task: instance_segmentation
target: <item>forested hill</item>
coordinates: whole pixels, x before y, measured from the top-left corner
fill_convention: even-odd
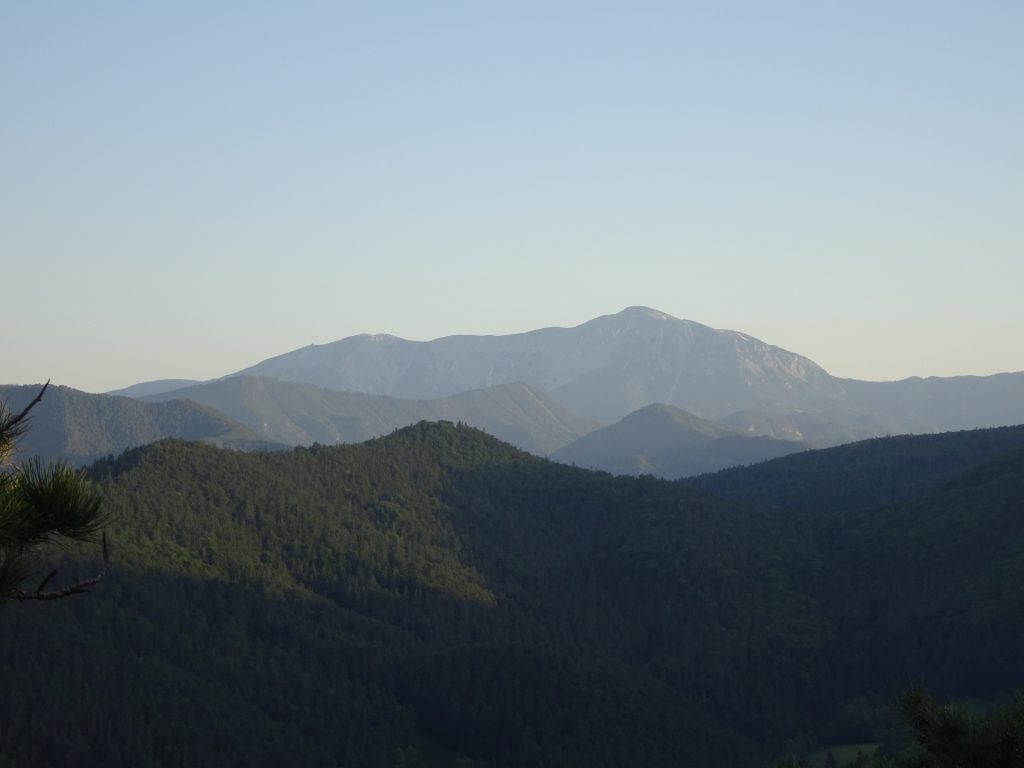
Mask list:
[[[294,445],[326,444],[360,442],[424,420],[460,421],[478,427],[503,440],[540,455],[546,455],[598,426],[583,421],[523,383],[513,383],[465,392],[446,398],[431,400],[412,400],[355,392],[340,392],[302,383],[252,376],[235,376],[145,397],[150,403],[184,398],[211,407],[247,426],[266,439]]]
[[[759,462],[807,449],[806,445],[794,441],[744,435],[666,404],[653,404],[634,412],[615,424],[589,433],[552,453],[551,458],[564,463],[607,471],[616,474],[649,474],[667,479],[679,478],[730,467]]]
[[[859,509],[870,509],[911,499],[936,489],[964,470],[1024,446],[1024,425],[928,435],[905,435],[867,440],[837,447],[790,455],[755,465],[728,469],[683,481],[689,485],[715,493],[729,500],[767,511],[800,511],[830,514]]]
[[[886,628],[883,635],[869,622],[848,623],[852,644],[870,646],[878,664],[915,679],[930,676],[934,684],[951,693],[989,697],[1005,693],[1007,687],[1024,687],[1024,660],[1019,650],[1024,639],[1024,515],[1024,448],[1018,448],[947,480],[942,487],[903,504],[879,510],[850,513],[841,530],[864,571],[874,574],[870,588],[859,596],[876,626]]]
[[[18,460],[24,460],[36,456],[47,459],[63,459],[74,464],[84,464],[109,454],[118,454],[127,449],[169,437],[206,441],[219,446],[248,450],[280,447],[212,408],[193,402],[144,403],[130,398],[86,393],[65,386],[49,386],[41,401],[32,411],[32,427],[19,442]],[[43,385],[0,385],[0,400],[13,412],[21,411],[40,391]]]
[[[2,606],[0,669],[6,688],[0,714],[7,726],[1,763],[16,765],[148,765],[188,764],[415,765],[558,765],[757,766],[800,731],[851,741],[870,737],[862,720],[845,716],[847,703],[900,689],[912,672],[941,693],[999,695],[1023,678],[1019,653],[1020,580],[1024,577],[1024,535],[1017,502],[1024,494],[1024,457],[1006,453],[979,467],[966,464],[939,491],[900,506],[843,515],[774,513],[732,506],[697,489],[649,478],[615,478],[536,459],[471,428],[424,423],[363,444],[250,455],[166,440],[92,467],[111,515],[114,570],[94,596],[58,604]]]
[[[93,467],[110,509],[116,573],[92,598],[58,606],[7,606],[1,673],[8,689],[3,714],[25,741],[5,747],[24,764],[80,764],[57,756],[69,754],[112,765],[177,764],[225,764],[390,765],[398,747],[444,748],[485,765],[589,764],[610,766],[630,763],[712,765],[709,755],[725,756],[732,765],[755,764],[766,752],[661,676],[639,657],[644,631],[630,614],[637,604],[616,598],[618,575],[636,554],[615,554],[638,511],[653,518],[678,507],[681,532],[715,514],[718,505],[667,484],[617,480],[544,462],[471,429],[442,424],[423,424],[361,445],[301,449],[281,454],[244,454],[174,441],[162,442]],[[741,527],[689,538],[684,552],[744,536]],[[728,580],[728,568],[714,567],[702,579]],[[47,739],[31,713],[48,712]],[[774,740],[778,721],[766,727]]]

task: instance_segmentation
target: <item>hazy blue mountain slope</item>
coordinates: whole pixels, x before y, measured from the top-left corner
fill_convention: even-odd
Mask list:
[[[873,439],[846,445],[788,456],[754,466],[733,468],[683,481],[688,484],[713,492],[728,500],[775,512],[843,513],[894,504],[935,490],[968,468],[1024,447],[1024,426],[1018,426],[927,435],[908,435]]]
[[[882,420],[900,420],[921,426],[914,431],[946,431],[1018,424],[1024,423],[1024,371],[983,376],[973,376],[914,378],[891,382],[871,382],[851,380],[841,380],[853,403],[858,407],[874,414]]]
[[[460,392],[520,381],[549,396],[580,417],[607,424],[651,403],[663,402],[710,419],[732,418],[734,426],[770,437],[794,436],[793,429],[818,446],[874,436],[1024,423],[1024,373],[881,383],[834,378],[811,360],[739,332],[718,330],[643,307],[632,307],[615,314],[600,317],[572,328],[549,328],[505,336],[451,336],[425,342],[410,341],[388,335],[361,335],[322,345],[313,345],[271,358],[240,372],[314,384],[328,388],[416,399],[447,397]],[[763,417],[735,416],[739,412],[755,412],[796,419],[796,423],[769,425]]]
[[[140,399],[144,397],[200,384],[201,381],[189,379],[162,379],[140,383],[108,392],[105,394],[116,396],[131,397]]]
[[[574,328],[550,328],[506,336],[451,336],[428,342],[409,341],[387,335],[355,336],[331,344],[310,346],[265,361],[239,372],[317,384],[324,387],[420,399],[449,396],[463,391],[519,381],[548,394],[579,416],[608,424],[651,402],[665,402],[714,418],[746,408],[786,412],[811,405],[822,407],[842,399],[842,390],[826,372],[809,360],[740,333],[717,330],[642,307],[634,307],[614,315],[600,317]]]
[[[461,421],[484,430],[503,440],[535,453],[545,455],[587,432],[596,426],[582,420],[524,384],[516,383],[461,393],[452,397],[432,400],[412,400],[355,392],[342,392],[302,383],[255,376],[237,376],[144,398],[150,402],[184,398],[213,407],[269,439],[293,445],[328,444],[343,442],[359,442],[423,420]]]
[[[825,411],[820,413],[771,414],[760,411],[739,411],[716,421],[721,425],[741,434],[802,442],[812,447],[828,447],[857,441],[892,433],[912,431],[906,424],[899,430],[895,420],[886,421],[862,412]]]
[[[31,429],[18,443],[18,459],[25,459],[37,456],[49,459],[63,458],[73,463],[84,463],[112,453],[116,455],[128,448],[171,437],[202,441],[243,450],[274,447],[271,443],[244,426],[207,406],[185,401],[162,403],[149,403],[130,398],[84,393],[64,386],[50,386],[42,400],[32,411]],[[16,386],[0,386],[0,397],[12,411],[19,411],[40,391],[40,385]]]
[[[802,443],[756,436],[750,438],[666,404],[654,404],[640,409],[611,426],[589,433],[552,454],[554,460],[583,467],[603,470],[616,474],[652,474],[661,478],[673,479],[774,458],[805,449]]]

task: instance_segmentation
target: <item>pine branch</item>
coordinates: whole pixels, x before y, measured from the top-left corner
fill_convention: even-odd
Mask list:
[[[51,381],[48,379],[39,392],[29,404],[18,414],[6,420],[2,427],[5,429],[10,429],[14,428],[19,424],[27,417],[29,413],[41,400]]]
[[[15,442],[26,432],[28,425],[27,419],[31,410],[40,402],[50,383],[49,378],[34,398],[18,415],[11,416],[4,405],[0,403],[0,467],[6,467],[13,451]]]
[[[58,573],[57,569],[53,569],[41,583],[34,592],[38,593],[42,593],[45,588],[48,584]]]
[[[20,601],[39,600],[51,600],[63,598],[78,594],[89,593],[105,576],[109,567],[109,553],[106,535],[105,531],[102,536],[103,567],[97,575],[85,580],[75,580],[74,584],[57,590],[45,591],[45,588],[58,573],[55,569],[46,577],[35,591],[29,592],[16,592],[12,595],[12,599]]]
[[[47,379],[45,384],[43,384],[43,388],[39,390],[39,394],[32,398],[32,402],[29,403],[22,412],[7,422],[7,428],[12,427],[23,421],[36,406],[38,406],[40,400],[43,399],[43,393],[50,384],[50,380]]]

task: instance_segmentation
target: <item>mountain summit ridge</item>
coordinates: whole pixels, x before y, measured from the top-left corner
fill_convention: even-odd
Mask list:
[[[451,335],[428,341],[412,341],[385,334],[351,336],[327,344],[301,348],[263,361],[232,375],[256,375],[314,384],[328,388],[419,399],[446,397],[462,391],[521,381],[549,396],[581,417],[608,424],[652,402],[666,402],[708,418],[720,418],[744,407],[787,412],[804,409],[808,402],[823,405],[843,396],[843,387],[812,360],[736,331],[714,329],[691,320],[682,320],[660,311],[637,304],[612,315],[604,315],[570,328],[551,327],[509,335]]]
[[[652,403],[666,403],[705,419],[717,420],[748,435],[803,440],[818,447],[891,434],[936,432],[1024,423],[1024,372],[977,376],[911,378],[886,383],[835,377],[811,359],[739,331],[715,328],[642,305],[632,305],[614,314],[603,315],[570,328],[553,326],[506,335],[455,334],[417,342],[386,333],[359,334],[323,344],[312,344],[264,360],[221,379],[252,375],[317,386],[325,389],[413,400],[439,400],[472,391],[522,382],[586,423],[609,425]],[[150,382],[120,391],[137,397],[170,389],[165,382]]]

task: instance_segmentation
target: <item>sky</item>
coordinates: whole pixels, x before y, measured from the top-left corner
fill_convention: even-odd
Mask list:
[[[54,382],[96,393],[155,378],[215,378],[298,347],[366,332],[424,340],[455,333],[498,334],[577,324],[634,304],[750,335],[809,357],[836,375],[875,380],[1024,370],[1024,2],[560,2],[398,2],[0,2],[0,286],[8,319],[0,339],[0,383]]]

